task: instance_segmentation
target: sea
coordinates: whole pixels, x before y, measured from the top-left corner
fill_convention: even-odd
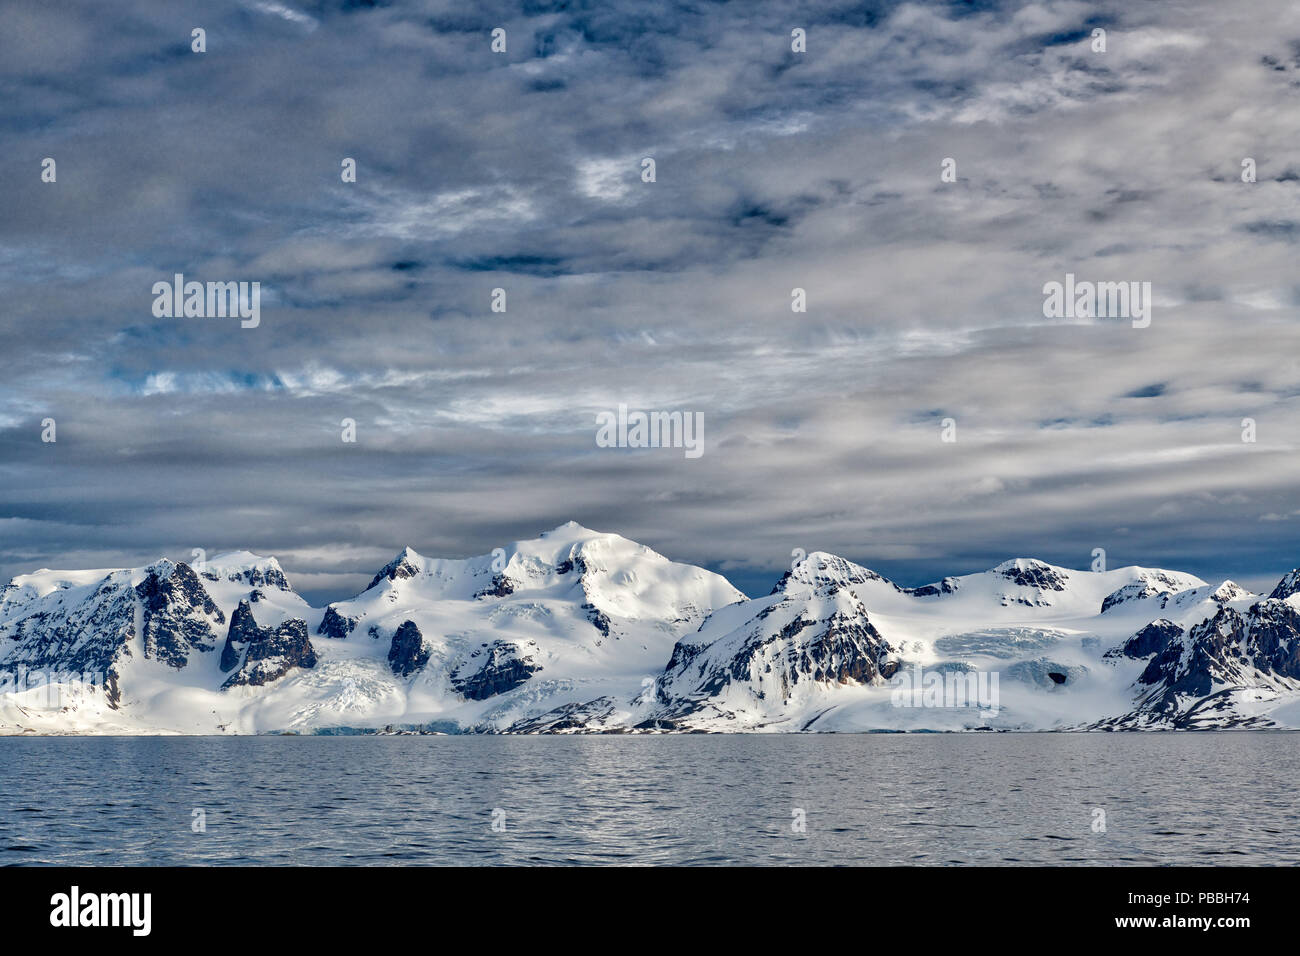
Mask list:
[[[1300,733],[1251,732],[538,736],[8,737],[0,741],[0,863],[11,865],[744,865],[1294,865],[1300,862]]]

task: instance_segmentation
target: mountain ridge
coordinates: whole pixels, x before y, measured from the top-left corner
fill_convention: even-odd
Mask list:
[[[1025,557],[918,587],[901,586],[875,571],[828,552],[801,553],[766,596],[748,598],[717,573],[672,561],[635,541],[570,523],[469,559],[429,558],[405,546],[354,596],[315,607],[298,596],[276,558],[235,550],[192,565],[162,558],[140,568],[34,572],[13,577],[0,596],[0,732],[224,733],[373,731],[390,725],[499,733],[931,730],[1117,730],[1300,726],[1300,571],[1291,571],[1265,598],[1226,580],[1215,585],[1183,572],[1134,566],[1106,571],[1080,571]]]

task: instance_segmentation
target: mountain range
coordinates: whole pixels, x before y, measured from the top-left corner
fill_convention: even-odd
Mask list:
[[[36,572],[15,577],[0,593],[0,733],[339,733],[400,732],[575,733],[1124,730],[1298,727],[1300,717],[1300,570],[1289,572],[1268,595],[1174,571],[1136,567],[1084,572],[1022,558],[922,587],[904,587],[843,558],[818,551],[799,558],[766,596],[748,598],[717,573],[675,562],[620,536],[569,524],[474,559],[435,559],[405,548],[352,599],[314,608],[296,593],[276,559],[238,551],[191,564],[162,559],[143,568]]]

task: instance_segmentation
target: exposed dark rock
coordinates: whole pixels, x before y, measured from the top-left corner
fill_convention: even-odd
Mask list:
[[[231,616],[230,624],[220,660],[220,667],[223,672],[229,672],[239,665],[243,649],[261,637],[262,631],[255,621],[248,601],[241,601]]]
[[[413,553],[407,547],[395,558],[379,571],[367,586],[367,591],[385,580],[394,581],[412,578],[420,574],[420,569],[413,563]]]
[[[1284,600],[1269,599],[1251,606],[1244,621],[1246,630],[1242,640],[1243,652],[1256,666],[1288,679],[1300,679],[1300,613]]]
[[[1275,600],[1284,600],[1300,591],[1300,568],[1288,573],[1279,583],[1270,594],[1269,598]]]
[[[668,671],[680,670],[707,648],[707,644],[697,643],[693,635],[689,638],[683,638],[675,643],[669,662],[664,670]]]
[[[899,590],[916,597],[924,597],[944,595],[954,593],[959,589],[959,582],[951,577],[946,577],[940,582],[915,588],[903,588]]]
[[[664,718],[649,718],[634,725],[632,729],[636,731],[650,732],[650,731],[673,732],[680,730],[680,724],[676,721]]]
[[[1142,581],[1128,584],[1116,590],[1104,598],[1101,607],[1101,613],[1106,613],[1114,608],[1135,601],[1161,596],[1160,607],[1163,611],[1173,593],[1169,590],[1158,589],[1149,582]]]
[[[1220,604],[1242,600],[1253,596],[1251,592],[1228,580],[1219,585],[1210,595],[1210,599]]]
[[[277,590],[288,591],[292,589],[283,573],[277,568],[268,566],[266,567],[255,567],[233,572],[228,575],[228,579],[234,581],[240,581],[256,588],[272,588]]]
[[[214,650],[219,636],[212,624],[225,624],[225,616],[208,595],[198,577],[188,565],[162,562],[149,569],[148,576],[135,589],[142,608],[142,639],[145,657],[161,661],[176,669],[186,666],[190,650],[205,652]]]
[[[783,593],[793,576],[793,572],[787,569],[779,580],[778,580],[769,593],[769,596]]]
[[[607,615],[590,603],[584,603],[582,607],[591,623],[606,637],[610,636],[611,630],[611,622]]]
[[[1035,588],[1040,590],[1061,591],[1066,590],[1066,578],[1055,569],[1040,561],[1029,559],[1022,559],[1004,563],[996,569],[1001,576],[1019,586]]]
[[[241,569],[228,569],[225,573],[225,581],[245,584],[253,588],[273,588],[277,590],[290,591],[291,587],[281,570],[273,566],[259,567]],[[223,579],[213,570],[209,568],[198,574],[201,578],[217,583]]]
[[[345,616],[340,614],[332,604],[326,608],[316,633],[332,639],[344,639],[348,637],[359,623],[359,619]]]
[[[867,618],[866,608],[859,602],[820,620],[803,611],[779,628],[769,621],[776,611],[788,618],[791,607],[802,606],[795,590],[791,596],[771,604],[729,635],[705,647],[690,640],[678,641],[663,679],[656,684],[656,700],[663,708],[646,719],[674,722],[707,714],[726,718],[730,715],[714,703],[731,686],[749,687],[760,700],[773,696],[780,702],[788,700],[797,685],[804,682],[831,684],[880,684],[897,672],[899,665],[890,646]],[[837,592],[842,585],[830,580],[818,591]]]
[[[1163,610],[1182,593],[1189,590],[1185,579],[1159,570],[1141,571],[1140,579],[1118,588],[1103,599],[1101,609],[1102,613],[1132,602],[1159,598],[1158,607]],[[1225,583],[1210,596],[1213,600],[1233,600],[1249,594],[1231,582]]]
[[[4,658],[5,673],[16,675],[19,671],[36,669],[84,675],[91,681],[100,685],[110,706],[116,708],[121,700],[118,665],[121,660],[131,656],[130,644],[136,637],[136,593],[124,575],[109,575],[102,580],[88,599],[75,605],[58,607],[13,617],[0,628],[0,633],[18,644]],[[15,589],[7,595],[11,600],[17,598]]]
[[[1185,726],[1199,699],[1236,687],[1258,687],[1261,683],[1293,688],[1300,677],[1300,614],[1288,603],[1270,598],[1251,606],[1245,613],[1224,606],[1211,618],[1189,629],[1185,636],[1171,641],[1152,659],[1138,679],[1138,686],[1151,688],[1139,702],[1139,711]]]
[[[242,662],[222,687],[227,688],[240,685],[259,686],[281,678],[294,668],[313,668],[317,662],[317,656],[310,642],[305,621],[297,618],[288,619],[275,628],[261,628],[255,623],[248,602],[243,602],[232,616],[230,629],[222,656],[223,670],[232,656],[238,662],[240,650],[245,648]]]
[[[430,651],[424,643],[423,636],[414,622],[407,620],[401,624],[393,636],[388,656],[388,661],[394,673],[403,677],[408,676],[424,667],[430,656]]]
[[[474,594],[474,599],[480,599],[488,597],[506,597],[515,591],[515,583],[503,574],[495,574],[491,585]]]
[[[1105,657],[1113,658],[1122,656],[1133,659],[1142,659],[1154,654],[1162,653],[1170,643],[1180,637],[1183,632],[1182,627],[1166,619],[1159,619],[1148,624],[1127,640],[1122,646],[1114,648],[1106,652]]]
[[[871,582],[886,584],[901,592],[907,592],[872,570],[864,568],[837,556],[818,552],[802,560],[793,568],[786,571],[769,594],[779,594],[795,588],[811,586],[815,589],[833,591],[844,587]]]
[[[565,704],[539,716],[521,720],[507,728],[506,733],[513,734],[563,733],[583,733],[600,732],[600,723],[609,720],[618,705],[612,697],[604,696],[587,702]]]
[[[543,669],[514,643],[497,641],[474,652],[468,662],[451,675],[451,682],[454,689],[468,699],[480,700],[509,691],[528,681],[533,674]]]

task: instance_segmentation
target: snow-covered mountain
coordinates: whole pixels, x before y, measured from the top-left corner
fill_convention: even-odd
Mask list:
[[[581,732],[1121,729],[1300,726],[1300,572],[1292,572],[1265,598],[1227,581],[1214,585],[1180,572],[1133,567],[1101,572],[1072,570],[1026,558],[912,589],[839,557],[816,551],[796,563],[767,595],[749,600],[716,573],[670,561],[636,542],[569,524],[474,559],[434,559],[405,548],[354,598],[314,609],[294,592],[277,560],[237,551],[192,566],[163,559],[143,568],[22,574],[0,592],[0,732],[352,732],[382,728],[522,733]]]
[[[91,731],[253,732],[436,723],[450,728],[495,730],[558,706],[602,696],[631,697],[661,670],[678,638],[694,631],[710,612],[745,597],[718,574],[670,561],[638,543],[571,524],[481,557],[459,560],[425,558],[407,547],[383,568],[361,595],[316,610],[292,591],[277,561],[244,552],[217,556],[198,569],[164,560],[144,568],[77,572],[40,571],[16,578],[0,595],[0,671],[11,674],[10,693],[0,693],[0,728]],[[53,677],[58,694],[45,685]]]

